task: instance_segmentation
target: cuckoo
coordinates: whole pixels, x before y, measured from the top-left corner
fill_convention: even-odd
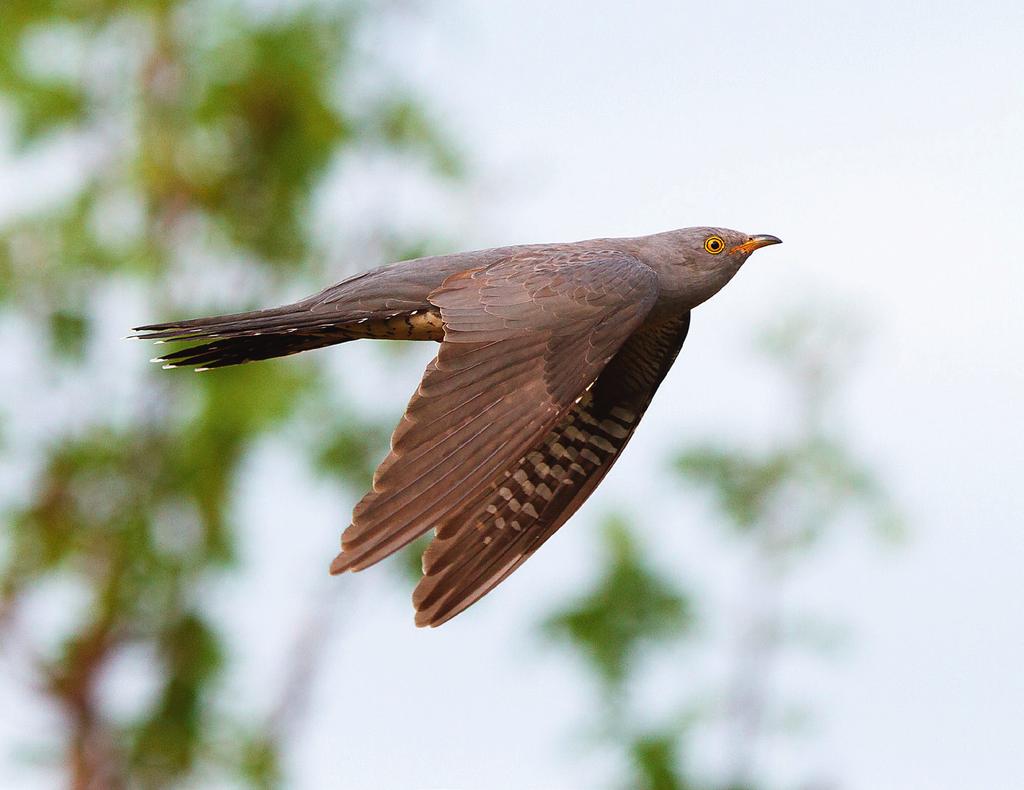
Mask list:
[[[437,341],[439,346],[392,437],[390,452],[376,470],[371,489],[356,506],[330,573],[364,570],[433,529],[434,537],[422,556],[423,575],[413,594],[417,626],[438,626],[466,609],[515,571],[578,509],[605,476],[629,440],[685,340],[692,310],[718,292],[756,249],[781,242],[773,235],[751,235],[723,228],[698,227],[633,238],[604,238],[571,243],[515,246],[428,257],[386,265],[349,278],[297,303],[265,310],[137,327],[135,336],[155,341],[202,341],[156,359],[166,367],[205,370],[287,355],[362,338]]]

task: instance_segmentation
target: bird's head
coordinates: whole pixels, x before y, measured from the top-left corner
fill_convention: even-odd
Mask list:
[[[699,229],[695,236],[708,261],[721,260],[721,255],[732,256],[740,256],[744,259],[756,250],[762,247],[781,243],[781,239],[769,234],[759,234],[751,235],[728,229],[710,228]]]
[[[714,295],[728,282],[752,253],[762,247],[781,243],[780,238],[767,234],[750,234],[725,228],[709,227],[691,227],[663,234],[663,252],[667,253],[662,259],[671,262],[660,271],[663,292],[676,298],[684,308],[692,308]]]

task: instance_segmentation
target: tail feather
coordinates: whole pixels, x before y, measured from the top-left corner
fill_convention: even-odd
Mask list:
[[[360,304],[327,303],[315,296],[293,304],[270,309],[134,327],[132,337],[159,342],[207,341],[159,357],[152,361],[165,363],[165,367],[195,366],[200,370],[283,356],[360,338],[375,338],[400,340],[442,340],[443,330],[440,315],[427,300],[421,305],[383,303],[368,308]]]
[[[166,354],[152,361],[165,363],[164,367],[196,367],[199,371],[288,355],[350,340],[357,336],[345,324],[359,324],[358,318],[349,322],[340,321],[337,314],[324,311],[314,312],[309,304],[300,302],[292,305],[264,310],[141,326],[133,329],[135,338],[165,342],[206,340],[210,341]]]
[[[338,317],[329,313],[315,312],[302,302],[291,305],[256,311],[133,327],[134,337],[142,339],[171,341],[205,338],[251,336],[265,333],[283,333],[318,327],[327,328],[338,324]]]
[[[325,332],[310,335],[290,334],[265,334],[224,339],[189,347],[154,359],[153,362],[163,362],[165,368],[192,367],[199,371],[290,355],[304,351],[344,342],[352,338],[339,334],[330,335]]]

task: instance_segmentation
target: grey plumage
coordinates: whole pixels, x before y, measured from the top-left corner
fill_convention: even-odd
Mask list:
[[[169,365],[211,368],[280,356],[364,337],[442,341],[437,357],[431,362],[392,439],[392,449],[375,474],[373,488],[356,507],[331,573],[367,568],[433,528],[436,537],[424,555],[424,576],[414,594],[418,625],[439,625],[465,609],[508,576],[575,512],[618,458],[686,338],[691,310],[722,288],[754,250],[779,240],[715,228],[693,228],[642,237],[502,248],[401,262],[362,273],[292,305],[269,310],[139,327],[138,338],[202,343],[158,358]]]

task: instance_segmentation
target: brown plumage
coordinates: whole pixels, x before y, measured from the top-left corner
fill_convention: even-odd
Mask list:
[[[434,528],[436,536],[423,556],[424,576],[414,594],[417,625],[439,625],[464,610],[512,573],[577,510],[618,458],[679,351],[689,327],[690,310],[721,289],[753,250],[779,240],[713,228],[693,228],[645,237],[504,248],[403,262],[366,272],[293,305],[265,311],[139,327],[139,338],[205,342],[161,357],[168,367],[189,366],[205,369],[279,356],[365,337],[442,341],[392,438],[392,449],[375,474],[372,490],[357,504],[331,571],[363,570]]]

